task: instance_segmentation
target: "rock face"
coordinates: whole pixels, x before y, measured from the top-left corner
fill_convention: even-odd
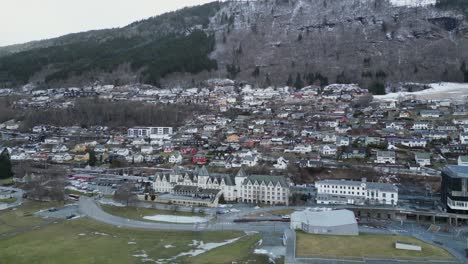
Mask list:
[[[293,0],[268,1],[232,2],[224,7],[212,20],[211,27],[216,31],[217,45],[212,57],[217,59],[221,71],[231,64],[241,71],[235,77],[261,84],[267,79],[276,84],[285,84],[290,74],[294,79],[297,74],[320,73],[333,82],[337,80],[366,84],[377,81],[382,82],[412,81],[427,82],[444,80],[463,81],[463,73],[460,69],[462,62],[468,58],[468,44],[467,25],[461,12],[440,10],[432,5],[435,0],[417,0],[413,1],[397,0],[388,1],[366,0]],[[230,16],[231,25],[221,23],[224,15]]]
[[[170,72],[161,80],[161,84],[192,84],[197,81],[213,78],[227,77],[260,85],[284,85],[295,81],[305,85],[320,81],[321,84],[334,82],[347,83],[358,83],[367,88],[377,83],[457,81],[468,81],[468,24],[465,19],[463,10],[434,6],[441,1],[446,4],[453,0],[260,0],[256,1],[231,1],[215,4],[210,8],[187,9],[134,23],[124,28],[74,34],[51,40],[29,43],[0,49],[0,55],[47,47],[52,48],[85,40],[91,43],[105,43],[117,38],[139,38],[157,43],[168,35],[183,35],[195,29],[203,29],[206,33],[215,35],[214,49],[209,56],[217,62],[217,71],[204,71],[195,75]],[[132,67],[127,74],[132,77],[127,80],[140,80],[141,69]],[[60,70],[63,64],[43,65],[43,69]],[[124,52],[138,46],[119,49],[118,57],[129,55]],[[114,74],[106,77],[106,82],[112,81]],[[108,68],[107,72],[119,72]],[[73,76],[67,83],[73,83]],[[100,73],[98,68],[91,71]],[[104,73],[92,76],[104,76]]]

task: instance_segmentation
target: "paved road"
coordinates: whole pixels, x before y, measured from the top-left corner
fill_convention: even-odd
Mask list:
[[[104,223],[120,227],[155,230],[169,230],[192,231],[204,231],[206,230],[211,231],[230,230],[247,231],[270,232],[278,232],[282,233],[285,229],[289,227],[289,223],[236,223],[225,221],[211,223],[211,222],[199,224],[176,224],[166,223],[148,222],[123,218],[106,213],[99,207],[93,198],[82,197],[79,202],[79,209],[80,213],[85,215],[94,220]]]
[[[11,208],[16,207],[22,204],[23,200],[23,193],[24,193],[22,189],[8,187],[0,186],[0,190],[9,191],[14,191],[14,192],[11,196],[16,198],[16,201],[12,203],[6,204],[0,204],[0,210],[3,210]]]

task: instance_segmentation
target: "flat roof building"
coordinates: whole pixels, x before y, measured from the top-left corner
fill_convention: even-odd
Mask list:
[[[468,214],[468,166],[448,165],[442,170],[442,182],[441,193],[442,203],[446,206],[446,210],[451,213],[459,213]]]
[[[327,235],[346,235],[355,236],[359,235],[358,226],[354,213],[349,210],[344,210],[314,211],[305,209],[307,210],[292,213],[290,227],[295,230],[301,230],[307,233]]]

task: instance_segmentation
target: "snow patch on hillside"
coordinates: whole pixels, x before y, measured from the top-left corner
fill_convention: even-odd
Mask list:
[[[436,0],[390,0],[390,3],[395,6],[407,6],[412,7],[423,6],[434,5],[436,4]]]
[[[374,99],[379,100],[388,101],[392,101],[411,98],[415,99],[430,100],[441,100],[445,99],[458,100],[466,100],[468,93],[468,84],[464,83],[451,83],[441,82],[443,83],[438,83],[428,84],[431,88],[424,90],[416,92],[404,92],[390,93],[385,95],[379,96],[374,96]]]

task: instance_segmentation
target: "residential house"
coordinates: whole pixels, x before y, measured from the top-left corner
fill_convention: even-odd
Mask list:
[[[388,129],[402,130],[405,129],[405,123],[403,122],[389,122],[391,123],[386,123],[386,124],[385,128]]]
[[[364,147],[346,147],[341,154],[341,158],[344,159],[362,159],[366,158],[367,154],[367,149]]]
[[[419,153],[415,153],[415,159],[416,163],[422,167],[426,166],[430,166],[431,164],[431,154],[429,153],[421,153],[417,152]]]
[[[413,138],[411,139],[402,139],[400,142],[401,145],[412,148],[425,148],[427,144],[427,140],[423,138]]]
[[[463,144],[468,144],[468,133],[464,132],[462,133],[460,133],[460,143]]]
[[[69,151],[68,147],[62,144],[56,144],[58,145],[53,145],[51,151],[53,153],[60,153]]]
[[[337,137],[336,141],[336,145],[340,147],[343,146],[349,146],[351,143],[351,139],[348,137],[344,136],[340,136],[338,137]]]
[[[201,165],[205,165],[207,163],[207,159],[205,155],[202,153],[198,153],[192,157],[192,163],[194,164]]]
[[[284,158],[285,157],[282,157],[282,156],[277,159],[276,164],[273,165],[275,169],[283,170],[287,169],[289,161]]]
[[[335,145],[329,144],[325,144],[320,147],[320,154],[324,156],[335,156],[337,153],[337,146]]]
[[[178,152],[174,153],[169,156],[169,163],[176,164],[181,164],[183,160],[183,159],[182,155]]]
[[[424,118],[438,118],[442,116],[442,113],[438,110],[421,110],[420,112],[420,116]]]
[[[417,121],[416,123],[415,121],[412,127],[412,130],[428,130],[432,128],[432,124],[430,122],[424,121]]]
[[[396,155],[394,151],[378,151],[377,154],[377,158],[375,161],[375,163],[384,164],[395,164],[396,162]]]

